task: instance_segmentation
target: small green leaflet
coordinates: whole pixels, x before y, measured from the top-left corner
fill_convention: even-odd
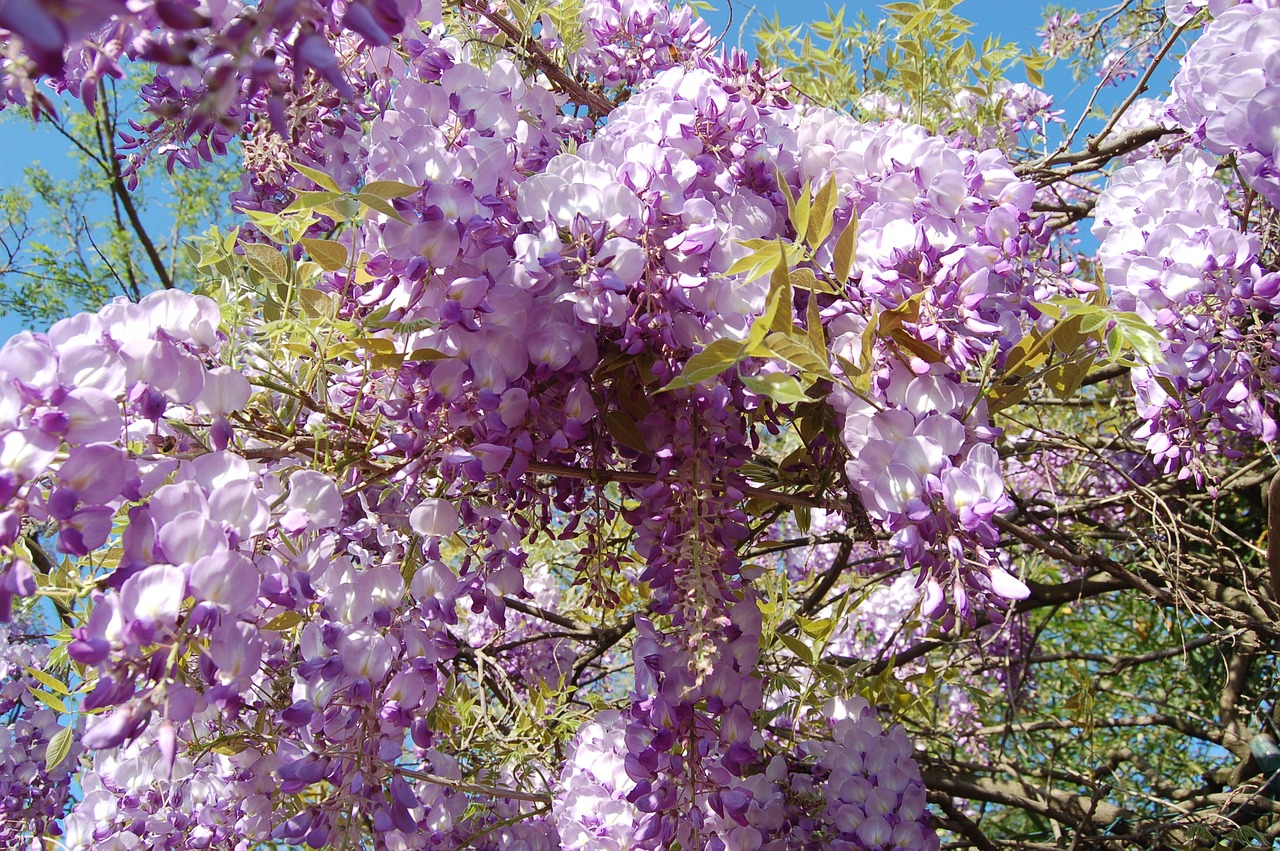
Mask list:
[[[837,199],[837,189],[833,178],[823,185],[818,191],[815,197],[805,237],[806,242],[816,251],[828,237],[834,225],[833,217]]]
[[[24,669],[32,676],[52,691],[65,696],[70,694],[68,687],[58,679],[45,672],[33,667],[28,666]]]
[[[61,715],[70,712],[63,700],[56,695],[42,690],[36,689],[28,685],[28,691],[37,699]]]
[[[662,392],[690,387],[717,376],[740,362],[746,355],[746,345],[741,341],[724,338],[714,341],[701,351],[689,358],[682,372],[657,392]]]
[[[762,375],[742,376],[742,383],[750,390],[760,396],[766,396],[781,404],[796,404],[813,401],[810,397],[805,394],[799,382],[793,377],[784,373],[770,373]]]
[[[274,247],[258,243],[241,243],[249,266],[264,276],[267,280],[275,282],[288,282],[289,264],[280,252]]]
[[[346,246],[341,243],[331,240],[308,238],[301,238],[301,243],[309,255],[324,269],[331,272],[343,269],[347,264],[349,255]]]
[[[332,177],[316,169],[296,163],[289,164],[297,171],[325,189],[333,192],[340,193],[341,189]]]
[[[63,762],[69,755],[72,743],[73,731],[72,727],[62,727],[51,738],[46,747],[45,756],[46,770],[51,771]]]
[[[838,281],[847,285],[856,255],[858,232],[858,222],[855,210],[851,219],[837,239],[834,249],[834,266],[833,270]]]

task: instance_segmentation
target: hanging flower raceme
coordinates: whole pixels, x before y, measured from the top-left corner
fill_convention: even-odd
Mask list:
[[[1169,104],[1172,115],[1213,153],[1220,155],[1233,154],[1246,183],[1275,206],[1280,207],[1280,148],[1280,70],[1274,58],[1280,50],[1280,7],[1269,0],[1210,5],[1215,16],[1188,51],[1175,78]]]
[[[1116,307],[1137,313],[1162,332],[1162,360],[1131,372],[1139,413],[1146,422],[1137,433],[1159,464],[1184,476],[1199,475],[1194,460],[1207,452],[1232,451],[1232,442],[1245,435],[1273,441],[1277,430],[1273,415],[1275,378],[1280,377],[1273,317],[1280,308],[1280,277],[1258,267],[1258,237],[1238,231],[1222,183],[1214,177],[1216,163],[1208,155],[1187,149],[1166,163],[1150,159],[1114,173],[1100,199],[1093,233],[1103,241],[1098,254]]]

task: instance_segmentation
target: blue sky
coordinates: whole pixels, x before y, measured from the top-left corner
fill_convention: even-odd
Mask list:
[[[22,182],[22,168],[37,160],[56,177],[70,178],[75,172],[68,144],[52,130],[28,124],[11,113],[0,120],[0,150],[6,154],[6,167],[0,174],[0,184],[7,187]],[[994,34],[1028,49],[1040,43],[1036,33],[1042,21],[1043,4],[1011,0],[965,0],[955,11],[975,23],[972,38],[979,45],[986,35]],[[755,6],[734,3],[734,23],[726,38],[727,44],[736,42],[742,22],[747,21],[744,41],[749,43],[751,34],[763,18],[773,19],[775,12],[786,26],[827,17],[828,4],[814,0],[760,0]],[[1048,72],[1046,88],[1058,97],[1059,105],[1068,106],[1068,118],[1075,118],[1070,108],[1088,98],[1088,83],[1071,98],[1066,94],[1076,88],[1065,67]],[[873,19],[879,15],[878,3],[851,2],[845,4],[846,20],[852,20],[863,10]],[[710,0],[717,10],[706,14],[715,32],[723,29],[728,19],[725,0]],[[6,339],[23,326],[18,319],[11,315],[0,318],[0,340]]]

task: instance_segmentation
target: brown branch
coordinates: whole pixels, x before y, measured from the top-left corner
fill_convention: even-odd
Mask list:
[[[540,43],[529,33],[523,31],[511,21],[491,11],[480,3],[463,0],[462,7],[485,18],[522,50],[529,61],[544,74],[555,89],[586,105],[592,117],[598,119],[607,116],[616,106],[612,101],[602,95],[587,88],[569,74],[547,54]]]
[[[1280,469],[1272,477],[1267,493],[1268,522],[1267,545],[1267,562],[1270,573],[1273,599],[1280,604]]]
[[[1002,779],[974,774],[946,765],[926,765],[921,772],[927,788],[965,799],[1015,807],[1041,815],[1076,829],[1104,830],[1131,817],[1132,813],[1115,805],[1041,786],[1024,779]]]
[[[632,471],[609,470],[598,468],[583,468],[531,460],[527,466],[529,472],[561,477],[583,479],[599,484],[613,483],[646,485],[658,482],[660,478],[655,474]],[[814,508],[844,508],[832,500],[823,500],[800,494],[792,494],[761,488],[743,486],[738,488],[745,496],[763,499],[785,505]],[[727,486],[720,482],[706,482],[701,485],[711,490],[724,490]]]

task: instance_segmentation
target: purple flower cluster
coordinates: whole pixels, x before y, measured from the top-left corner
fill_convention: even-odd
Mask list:
[[[36,837],[61,835],[59,823],[72,794],[71,779],[83,748],[73,740],[69,751],[60,763],[50,768],[44,758],[50,742],[62,729],[57,712],[34,696],[33,692],[48,690],[28,669],[43,667],[49,651],[48,645],[20,640],[14,633],[15,624],[0,625],[0,842],[6,847],[17,848]]]
[[[663,0],[586,0],[580,14],[585,42],[572,59],[578,70],[608,87],[621,85],[634,86],[661,71],[701,57],[711,48],[712,36],[707,22],[696,15],[691,7],[683,4],[673,7]]]
[[[1158,463],[1185,476],[1196,475],[1195,459],[1210,451],[1231,451],[1231,442],[1244,436],[1273,440],[1276,434],[1273,387],[1280,373],[1274,316],[1280,307],[1280,275],[1264,272],[1258,265],[1258,238],[1238,230],[1222,183],[1214,177],[1216,162],[1206,154],[1187,149],[1167,162],[1146,160],[1115,172],[1099,199],[1093,232],[1102,242],[1097,254],[1116,308],[1136,313],[1163,333],[1162,361],[1131,371],[1139,414],[1146,422],[1137,432]]]
[[[696,844],[689,846],[690,837],[682,836],[682,846],[728,851],[778,851],[814,844],[843,851],[926,851],[940,847],[925,810],[925,791],[908,739],[900,726],[885,731],[864,699],[834,700],[823,710],[828,725],[821,737],[803,741],[787,756],[776,754],[738,780],[727,780],[728,789],[684,804],[694,826]],[[635,734],[621,714],[610,709],[580,727],[556,788],[553,811],[565,850],[613,851],[631,847],[632,837],[646,824],[645,801],[632,805],[623,794],[636,759],[628,754],[626,740]]]
[[[343,190],[397,181],[393,196],[336,235],[356,264],[306,282],[336,310],[330,338],[357,354],[344,361],[318,343],[268,366],[253,359],[260,322],[221,332],[214,302],[172,291],[61,322],[46,335],[20,334],[0,352],[1,603],[36,590],[15,545],[22,530],[55,533],[59,550],[77,558],[112,547],[92,568],[88,609],[67,650],[90,674],[84,743],[96,760],[66,826],[70,847],[131,848],[140,828],[157,847],[211,847],[258,841],[317,847],[355,843],[370,826],[389,848],[785,848],[796,836],[828,848],[936,848],[910,746],[900,728],[886,733],[865,703],[834,703],[793,754],[756,729],[765,701],[758,569],[744,565],[746,461],[789,412],[743,380],[794,367],[751,358],[693,385],[657,392],[716,340],[744,341],[766,308],[770,282],[727,275],[753,240],[797,240],[782,187],[835,183],[837,230],[856,218],[861,233],[848,286],[794,294],[778,324],[801,328],[833,371],[839,434],[815,440],[811,452],[842,472],[907,566],[928,615],[995,618],[1026,591],[1000,556],[993,518],[1009,508],[993,429],[973,376],[999,366],[1029,324],[1043,227],[1030,213],[1034,192],[996,151],[972,152],[910,125],[867,126],[830,112],[797,107],[745,56],[708,57],[706,24],[651,3],[586,3],[587,41],[573,61],[600,84],[635,91],[600,128],[565,113],[565,99],[513,61],[403,21],[417,6],[379,2],[155,8],[162,21],[185,8],[246,50],[170,64],[145,94],[161,123],[136,128],[138,149],[188,164],[218,153],[226,132],[248,127],[244,208],[277,212],[313,182],[288,163],[324,165]],[[550,821],[512,790],[540,789],[535,768],[499,766],[448,750],[458,738],[441,723],[451,698],[508,679],[501,692],[517,704],[570,685],[579,634],[539,635],[528,610],[566,605],[525,547],[540,533],[580,542],[582,582],[621,568],[612,528],[623,528],[640,563],[630,575],[649,597],[631,650],[636,679],[624,709],[584,728],[562,778]],[[1034,91],[1010,91],[1009,132],[1050,108]],[[625,473],[616,493],[587,478],[590,469]],[[153,11],[144,5],[113,25],[145,28]],[[830,240],[808,270],[826,276],[834,261]],[[339,98],[359,94],[363,111],[339,112]]]
[[[1212,8],[1216,16],[1188,51],[1175,78],[1170,103],[1172,115],[1214,154],[1234,154],[1239,169],[1247,184],[1275,206],[1280,206],[1280,69],[1280,6],[1272,2],[1243,2],[1238,5],[1218,4]]]
[[[994,546],[998,537],[990,518],[1008,507],[985,405],[963,376],[991,352],[997,360],[1021,336],[1020,319],[1035,288],[1029,259],[1040,242],[1029,211],[1035,187],[1017,180],[999,153],[959,151],[912,127],[867,128],[821,114],[807,117],[798,128],[802,175],[817,182],[832,178],[852,200],[860,231],[853,286],[823,313],[833,352],[871,378],[865,394],[839,391],[832,398],[844,417],[844,442],[850,458],[845,470],[873,518],[887,524],[907,564],[920,567],[927,614],[940,615],[951,606],[963,617],[1025,595],[1025,588],[1006,571]],[[882,311],[907,310],[904,327],[925,346],[907,347],[877,332]],[[864,342],[868,334],[876,335],[867,360]]]

